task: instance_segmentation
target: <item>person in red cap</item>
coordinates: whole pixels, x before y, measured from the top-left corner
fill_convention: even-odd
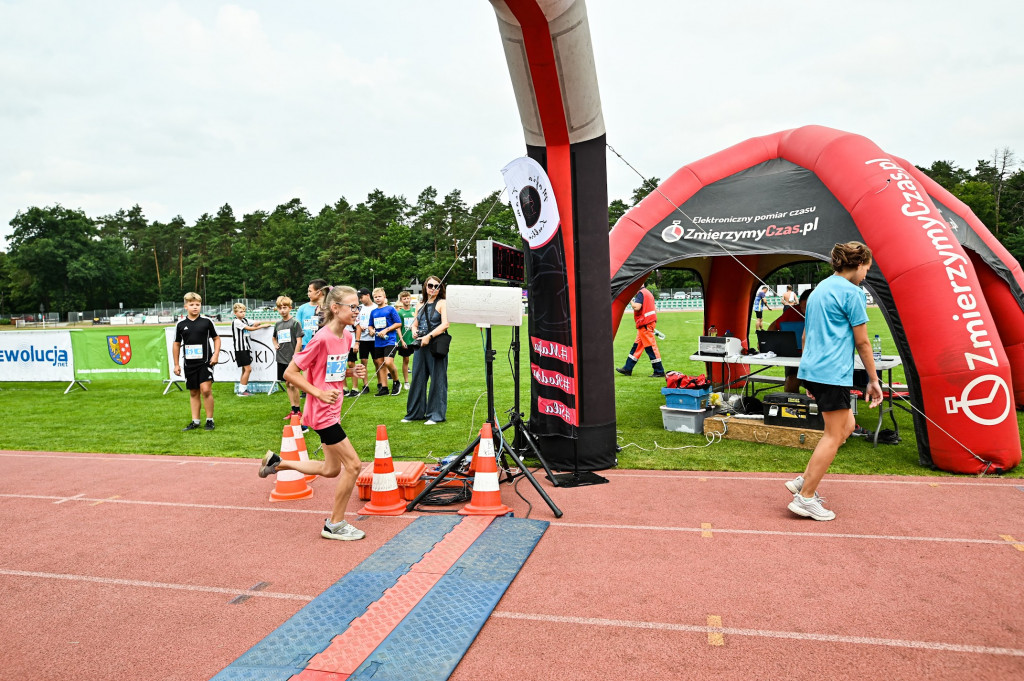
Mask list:
[[[630,303],[633,309],[637,335],[624,367],[616,367],[616,371],[627,376],[631,374],[643,351],[646,351],[651,361],[653,372],[650,377],[665,377],[665,372],[656,341],[655,332],[657,316],[654,296],[644,285]]]

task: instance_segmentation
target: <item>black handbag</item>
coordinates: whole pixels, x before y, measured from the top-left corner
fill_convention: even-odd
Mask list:
[[[439,335],[430,342],[428,346],[434,356],[439,357],[443,357],[447,355],[449,351],[452,338],[447,332]]]

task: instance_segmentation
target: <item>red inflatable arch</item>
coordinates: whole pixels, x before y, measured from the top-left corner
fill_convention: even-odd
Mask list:
[[[865,282],[886,318],[904,365],[913,404],[922,412],[914,415],[921,464],[962,473],[1004,472],[1021,462],[1021,445],[1014,405],[1024,404],[1024,276],[1020,267],[965,206],[905,161],[885,153],[865,137],[815,125],[748,140],[680,169],[618,222],[610,234],[613,323],[617,326],[627,303],[650,271],[665,266],[695,269],[705,284],[705,324],[744,337],[750,321],[750,302],[759,279],[792,262],[827,258],[835,242],[863,240],[874,252],[875,264]]]

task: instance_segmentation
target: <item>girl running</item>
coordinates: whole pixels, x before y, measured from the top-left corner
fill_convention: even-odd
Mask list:
[[[316,431],[323,445],[324,461],[283,461],[279,455],[270,450],[263,459],[258,475],[264,478],[280,470],[293,470],[308,475],[317,475],[327,478],[340,477],[337,484],[332,515],[325,522],[321,536],[328,539],[355,540],[363,538],[365,533],[345,521],[344,514],[360,470],[360,462],[356,451],[340,425],[339,418],[343,399],[342,392],[346,375],[366,379],[366,366],[359,364],[348,367],[349,352],[354,340],[352,333],[347,327],[357,321],[360,307],[355,289],[345,286],[331,288],[324,298],[325,323],[306,348],[294,356],[284,373],[285,379],[307,393],[303,422]]]

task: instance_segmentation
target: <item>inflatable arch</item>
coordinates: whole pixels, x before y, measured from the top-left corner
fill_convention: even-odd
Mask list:
[[[949,471],[971,473],[1006,471],[1021,462],[1021,444],[1014,406],[1024,404],[1024,276],[1019,265],[964,205],[906,161],[885,153],[864,137],[822,127],[810,126],[752,139],[682,168],[618,221],[610,235],[612,318],[616,327],[626,305],[651,270],[665,266],[695,269],[706,287],[705,326],[746,331],[749,327],[751,300],[759,279],[794,261],[827,260],[834,243],[860,239],[872,248],[875,262],[865,282],[885,316],[902,359],[913,404],[920,463]]]

